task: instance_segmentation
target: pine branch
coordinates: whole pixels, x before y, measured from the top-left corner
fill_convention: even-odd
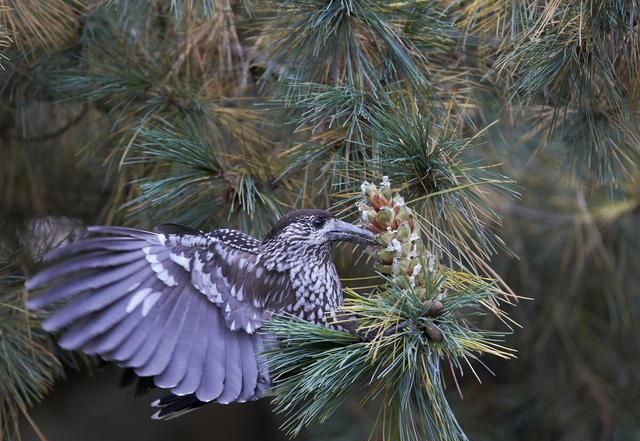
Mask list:
[[[500,344],[506,333],[477,329],[477,317],[499,311],[495,306],[500,293],[496,283],[470,274],[464,278],[450,273],[419,246],[419,240],[410,231],[417,226],[410,210],[400,207],[395,220],[382,215],[388,198],[367,187],[364,211],[377,210],[381,217],[368,227],[379,232],[380,243],[398,244],[392,255],[393,265],[388,265],[385,255],[378,253],[379,270],[390,275],[368,295],[360,295],[351,289],[336,323],[357,318],[359,324],[357,333],[313,325],[291,317],[277,317],[266,324],[265,330],[276,336],[279,344],[266,354],[274,381],[276,410],[286,416],[284,428],[293,436],[313,422],[322,422],[341,407],[348,398],[359,391],[363,392],[363,401],[379,403],[380,408],[378,425],[386,440],[431,440],[454,441],[467,440],[445,397],[442,365],[445,361],[458,371],[484,353],[509,359],[514,353]],[[380,230],[380,222],[388,222],[389,230]],[[386,236],[392,233],[396,236],[393,240]]]
[[[22,417],[27,416],[28,408],[42,399],[52,386],[55,378],[62,375],[62,366],[53,353],[53,343],[50,337],[42,330],[36,317],[24,308],[23,280],[15,266],[9,263],[15,256],[5,254],[7,250],[2,247],[0,257],[0,406],[0,440],[13,440],[18,438],[20,431],[19,422]]]
[[[5,70],[4,66],[2,65],[2,61],[10,59],[4,54],[6,49],[11,47],[13,43],[10,32],[3,21],[4,20],[0,20],[0,69]],[[6,12],[6,8],[4,6],[0,6],[0,17]]]
[[[423,225],[427,250],[448,264],[474,272],[487,273],[489,258],[499,251],[509,251],[495,231],[501,222],[499,214],[489,199],[501,194],[514,195],[512,181],[497,171],[497,165],[492,164],[480,149],[477,138],[460,138],[450,126],[442,126],[434,123],[435,116],[423,112],[419,100],[402,98],[397,101],[389,100],[375,106],[367,123],[367,132],[372,144],[370,158],[351,166],[367,179],[375,180],[385,175],[396,176],[400,188]],[[348,207],[359,200],[360,195],[352,190],[339,194],[339,207]]]
[[[258,39],[259,53],[256,63],[263,66],[265,79],[271,75],[288,83],[303,84],[320,83],[372,91],[379,89],[383,82],[395,82],[404,79],[422,88],[429,83],[422,69],[423,59],[421,54],[403,33],[403,26],[415,19],[418,14],[414,7],[402,9],[381,1],[359,0],[327,3],[303,0],[296,0],[276,4],[269,3],[256,10],[261,35]],[[303,89],[289,89],[284,91],[292,101],[305,94]]]
[[[207,125],[193,121],[178,125],[174,125],[164,120],[153,121],[138,131],[130,153],[124,164],[128,166],[139,164],[155,168],[154,172],[136,181],[141,193],[126,204],[132,215],[147,222],[181,222],[194,226],[211,226],[221,223],[242,228],[246,231],[262,234],[279,218],[283,202],[278,198],[288,193],[286,182],[275,183],[276,170],[270,170],[269,165],[276,167],[268,153],[234,136],[234,121],[229,117],[228,124],[217,126],[207,121]],[[216,218],[216,211],[223,215]],[[171,217],[167,219],[167,209]]]
[[[154,158],[131,157],[132,152],[141,150],[138,137],[162,138],[162,133],[153,130],[159,121],[171,121],[180,126],[198,125],[201,130],[207,127],[203,137],[210,136],[221,154],[230,152],[239,145],[248,150],[264,149],[259,143],[264,137],[258,132],[260,114],[249,107],[250,101],[233,101],[225,98],[238,92],[237,87],[246,88],[248,80],[235,78],[244,75],[215,62],[221,56],[230,65],[243,64],[244,54],[235,35],[235,43],[229,46],[228,33],[236,33],[227,10],[223,14],[228,20],[221,24],[201,19],[187,20],[180,28],[159,10],[123,3],[118,5],[107,3],[87,17],[83,31],[84,43],[77,63],[72,68],[60,69],[51,79],[55,96],[64,101],[89,103],[108,115],[112,126],[99,142],[109,148],[109,176],[115,180],[113,186],[117,188],[113,204],[116,208],[120,202],[132,210],[139,220],[143,207],[150,214],[149,199],[158,202],[167,201],[173,211],[171,221],[191,222],[196,226],[211,223],[210,215],[197,208],[205,200],[203,196],[187,203],[182,195],[189,185],[196,184],[194,188],[206,188],[204,195],[211,195],[207,164],[203,169],[199,158],[190,157],[190,164],[196,171],[195,176],[188,176],[188,167],[183,163],[171,168],[166,165],[180,158],[179,140],[174,136],[173,153],[164,152],[164,161]],[[253,174],[243,169],[217,175],[218,183],[228,187],[238,186],[241,202],[246,208],[233,224],[251,226],[262,232],[280,210],[277,200],[260,189],[270,171],[257,172],[255,162]],[[128,182],[140,183],[143,191],[139,197],[127,200]],[[269,215],[255,223],[253,218],[255,205],[269,206]],[[177,40],[177,46],[164,51],[157,48],[165,46],[170,34]],[[169,172],[181,169],[184,174],[171,176]],[[167,214],[166,207],[152,216],[156,221],[160,212]],[[120,16],[127,10],[137,18]],[[163,197],[160,193],[170,187],[171,191]],[[188,153],[196,154],[196,147],[192,146]],[[247,162],[257,161],[257,154]],[[157,149],[154,154],[161,155]]]
[[[86,6],[84,0],[7,0],[0,10],[0,26],[7,29],[18,47],[26,53],[35,48],[49,49],[62,47],[72,39],[78,26],[79,18]]]
[[[548,132],[550,141],[555,136],[567,141],[567,158],[578,168],[586,171],[602,184],[614,187],[618,176],[632,176],[638,163],[640,151],[637,147],[640,134],[637,129],[638,116],[634,109],[639,90],[635,80],[640,73],[640,65],[637,61],[637,54],[640,43],[636,20],[639,7],[633,2],[595,0],[586,2],[543,2],[542,6],[530,5],[513,44],[505,48],[494,68],[512,83],[512,98],[518,97],[525,106],[541,101],[548,107],[535,115],[540,128]]]

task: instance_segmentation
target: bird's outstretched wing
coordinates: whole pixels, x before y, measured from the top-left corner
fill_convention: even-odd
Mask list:
[[[268,299],[288,291],[287,278],[283,274],[268,272],[256,265],[256,250],[261,242],[234,230],[218,230],[206,234],[170,224],[153,232],[117,227],[90,227],[93,236],[50,252],[45,258],[51,264],[26,282],[28,290],[48,285],[45,290],[26,304],[30,309],[53,311],[42,324],[47,331],[61,331],[59,342],[63,348],[100,356],[131,368],[140,376],[153,378],[156,386],[170,389],[176,395],[193,394],[199,401],[224,403],[257,399],[268,387],[268,373],[259,355],[263,343],[261,335],[253,332],[260,326]],[[271,289],[264,291],[265,282]]]

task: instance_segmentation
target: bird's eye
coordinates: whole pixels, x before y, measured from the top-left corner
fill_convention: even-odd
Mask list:
[[[318,229],[323,227],[326,222],[327,219],[325,218],[318,217],[314,217],[311,222],[314,228]]]

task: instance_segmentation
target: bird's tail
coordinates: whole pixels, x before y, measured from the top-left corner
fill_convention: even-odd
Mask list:
[[[200,401],[194,394],[180,396],[172,394],[166,396],[151,403],[151,407],[159,409],[150,417],[155,420],[170,420],[195,410],[209,403]]]

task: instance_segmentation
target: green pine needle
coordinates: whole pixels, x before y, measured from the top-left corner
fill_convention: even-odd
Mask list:
[[[150,122],[138,130],[130,151],[124,161],[125,166],[141,165],[155,170],[153,174],[133,182],[139,189],[139,194],[125,205],[134,218],[155,222],[175,222],[197,227],[209,227],[224,223],[231,227],[235,226],[253,234],[264,234],[279,217],[283,205],[278,196],[289,193],[284,182],[278,187],[274,184],[275,178],[265,166],[269,156],[257,151],[247,151],[254,159],[247,161],[246,156],[238,153],[236,149],[252,149],[234,136],[232,119],[226,124],[204,126],[193,121],[178,125],[159,119]],[[171,219],[166,217],[167,209],[172,215]]]
[[[302,84],[307,83],[324,83],[336,86],[347,86],[365,90],[377,90],[382,82],[393,82],[404,79],[423,86],[429,83],[421,67],[423,59],[421,54],[403,33],[403,26],[414,19],[415,8],[400,9],[384,1],[352,0],[337,2],[324,2],[312,0],[292,0],[278,3],[266,3],[257,12],[259,26],[264,36],[261,41],[265,44],[257,61],[265,68],[265,76],[274,75],[288,83]],[[286,93],[295,92],[290,95],[293,101],[299,96],[300,89],[289,89]]]
[[[442,364],[447,363],[459,370],[484,353],[511,359],[513,351],[500,345],[507,333],[477,329],[477,318],[493,311],[483,305],[493,303],[499,292],[492,281],[478,282],[479,278],[471,277],[471,283],[445,290],[448,273],[428,271],[428,291],[424,298],[411,289],[401,289],[390,279],[366,297],[348,289],[342,314],[346,317],[358,317],[361,331],[376,335],[371,341],[364,341],[349,332],[322,327],[287,316],[278,316],[266,323],[265,332],[275,335],[280,344],[266,354],[274,382],[276,410],[286,416],[284,427],[290,435],[295,435],[311,423],[324,421],[341,407],[353,394],[362,393],[364,402],[373,402],[380,406],[378,429],[383,431],[386,440],[417,440],[460,441],[467,439],[459,425],[444,395]],[[429,299],[440,298],[445,307],[437,318],[427,317]],[[431,341],[425,332],[427,326],[437,326],[444,338],[441,342]],[[400,323],[410,323],[407,327],[388,334],[383,332]]]
[[[0,255],[0,314],[0,419],[0,439],[12,440],[20,435],[19,423],[21,418],[25,417],[29,420],[28,409],[34,404],[42,399],[52,386],[55,378],[62,375],[62,366],[53,353],[53,342],[49,335],[41,329],[39,320],[24,308],[23,278],[17,276],[18,272],[14,265],[10,265],[3,255]],[[8,250],[0,249],[3,253]]]

